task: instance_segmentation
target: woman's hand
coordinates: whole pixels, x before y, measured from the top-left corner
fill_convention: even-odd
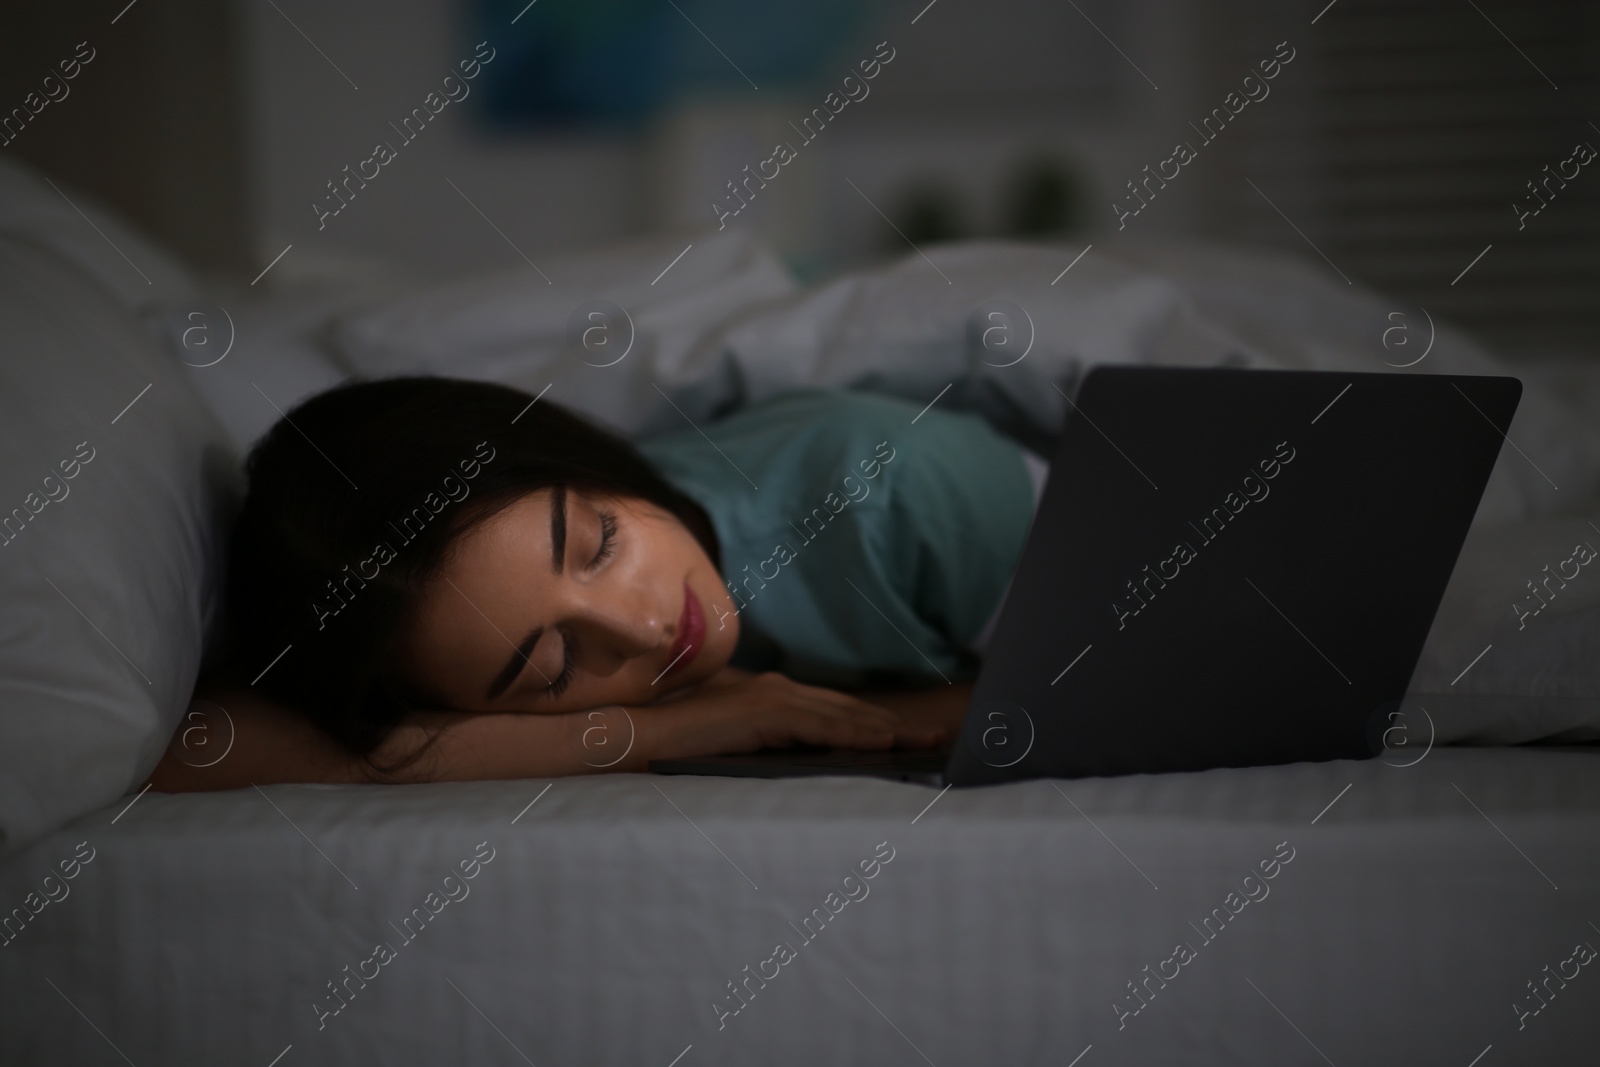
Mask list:
[[[742,671],[715,676],[688,695],[632,711],[642,744],[641,763],[654,759],[738,753],[799,743],[858,749],[886,749],[894,747],[933,747],[951,733],[947,724],[903,715],[839,691],[800,684],[777,672],[752,675]]]
[[[887,709],[910,722],[919,722],[942,726],[951,737],[960,731],[974,692],[974,682],[958,682],[917,688],[888,690],[871,690],[858,693],[861,698]]]

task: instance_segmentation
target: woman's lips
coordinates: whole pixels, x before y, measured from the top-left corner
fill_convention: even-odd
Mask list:
[[[705,622],[702,605],[687,581],[684,586],[685,600],[678,622],[676,639],[668,651],[668,666],[663,674],[675,673],[685,668],[693,661],[704,644]]]

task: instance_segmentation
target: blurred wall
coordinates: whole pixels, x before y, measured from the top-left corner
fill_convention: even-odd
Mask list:
[[[291,0],[233,0],[244,32],[250,163],[257,191],[250,220],[260,255],[269,258],[291,242],[308,255],[351,252],[396,259],[440,273],[522,261],[511,243],[535,263],[551,250],[615,239],[637,231],[642,224],[638,176],[643,154],[633,139],[614,136],[540,138],[519,143],[485,138],[469,98],[445,107],[408,145],[394,127],[475,52],[460,5],[449,0],[348,0],[334,5]],[[344,179],[346,166],[356,169],[384,139],[397,146],[397,155],[343,210],[320,226],[314,205],[329,195],[326,182]]]
[[[644,132],[584,134],[486,131],[469,100],[447,108],[335,217],[320,220],[313,205],[348,165],[354,169],[393,128],[478,43],[463,6],[450,0],[356,1],[320,6],[300,0],[236,0],[243,33],[253,187],[252,227],[263,262],[291,242],[318,255],[355,253],[401,259],[421,269],[445,272],[538,260],[551,252],[654,230],[696,230],[717,222],[711,203],[742,170],[771,155],[773,137],[819,105],[838,79],[808,91],[757,90],[681,103]],[[1077,7],[1010,0],[970,6],[946,0],[922,12],[923,4],[892,4],[883,26],[838,45],[840,79],[886,39],[896,56],[871,84],[871,96],[847,108],[732,225],[753,227],[771,239],[801,271],[820,272],[905,247],[877,212],[903,217],[918,190],[949,203],[954,237],[1004,233],[1008,188],[1029,165],[1053,160],[1075,184],[1077,230],[1091,232],[1113,218],[1103,205],[1136,151],[1137,132],[1155,118],[1181,107],[1194,60],[1184,30],[1193,16],[1179,0],[1083,0]],[[537,4],[516,23],[486,29],[489,45],[539,30]],[[1194,203],[1177,203],[1149,231],[1180,231],[1194,223]],[[1159,91],[1104,39],[1102,31],[1163,76]]]
[[[987,0],[879,0],[879,22],[842,33],[815,86],[734,88],[675,101],[643,129],[582,132],[487,129],[472,97],[446,106],[412,137],[398,128],[486,38],[485,57],[527,41],[565,0],[493,8],[480,0],[101,0],[13,10],[0,44],[0,106],[14,119],[1,147],[106,200],[200,266],[250,278],[292,244],[272,280],[357,270],[376,259],[438,277],[529,262],[566,250],[653,232],[714,229],[737,183],[788,139],[798,156],[725,224],[759,231],[807,279],[945,238],[1023,236],[1129,241],[1200,235],[1275,245],[1472,327],[1504,348],[1586,346],[1600,325],[1600,182],[1585,172],[1531,225],[1518,226],[1515,204],[1533,205],[1525,186],[1587,138],[1600,145],[1600,10],[1582,0],[1553,0],[1527,12],[1485,11],[1450,0],[1218,0],[1205,6],[1176,0]],[[1195,127],[1287,40],[1297,57],[1213,144]],[[895,57],[809,144],[791,130],[886,40]],[[1182,138],[1199,146],[1199,157],[1134,217],[1119,220],[1118,208]],[[22,105],[83,41],[94,53],[62,98],[32,115]],[[369,181],[354,177],[381,140],[401,146]],[[721,18],[763,18],[754,7],[719,9]]]
[[[0,111],[9,121],[0,148],[55,177],[96,195],[194,263],[215,270],[243,270],[251,259],[252,174],[245,158],[249,135],[242,120],[243,87],[235,34],[235,7],[212,0],[165,0],[128,5],[126,0],[87,3],[7,5],[0,41]]]
[[[115,1],[70,8],[39,6],[22,14],[0,43],[0,84],[18,104],[49,68],[87,39],[97,56],[71,84],[71,97],[51,106],[7,147],[59,178],[99,195],[200,266],[251,277],[292,243],[276,275],[346,269],[354,262],[380,258],[440,276],[538,260],[549,253],[661,230],[694,231],[718,222],[712,202],[745,167],[771,155],[773,139],[822,104],[825,93],[887,39],[895,57],[871,84],[871,95],[843,112],[732,225],[754,228],[774,243],[803,274],[817,274],[907,248],[885,217],[918,240],[1011,234],[1029,174],[1057,178],[1055,232],[1094,235],[1115,220],[1105,204],[1143,160],[1148,128],[1177,121],[1198,72],[1191,7],[1176,0],[1082,0],[1074,6],[1025,1],[885,3],[882,25],[838,43],[838,77],[804,90],[774,89],[679,102],[640,132],[488,131],[471,99],[449,105],[408,142],[396,127],[487,37],[488,48],[539,29],[540,5],[527,8],[516,23],[473,30],[477,9],[463,0],[217,0]],[[1149,234],[1191,231],[1202,217],[1199,198],[1184,192],[1141,228]],[[385,139],[399,149],[369,182],[349,180]]]

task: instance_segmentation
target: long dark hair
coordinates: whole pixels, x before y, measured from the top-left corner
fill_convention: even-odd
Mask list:
[[[305,714],[348,749],[379,771],[395,771],[421,752],[380,768],[372,754],[418,703],[397,677],[397,644],[411,623],[419,592],[439,572],[458,537],[529,493],[554,486],[613,493],[646,500],[678,516],[719,564],[716,536],[703,509],[665,481],[630,443],[557,405],[505,386],[447,378],[408,377],[345,384],[305,401],[286,415],[254,446],[247,459],[248,493],[231,540],[227,601],[233,669],[243,679],[265,670],[255,687]]]

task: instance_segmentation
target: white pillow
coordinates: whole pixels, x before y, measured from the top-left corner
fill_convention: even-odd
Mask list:
[[[1577,561],[1600,547],[1600,532],[1582,518],[1542,518],[1506,524],[1475,526],[1469,533],[1411,682],[1409,700],[1427,711],[1437,743],[1513,744],[1539,740],[1574,742],[1600,741],[1600,551],[1586,565]],[[1538,595],[1529,589],[1529,581],[1540,583]],[[1574,548],[1587,546],[1581,557],[1575,558]]]
[[[0,549],[0,739],[0,853],[8,853],[136,787],[152,771],[189,701],[203,654],[203,638],[218,611],[222,538],[238,484],[238,455],[188,380],[114,294],[55,251],[7,233],[0,235]]]
[[[0,157],[0,233],[27,239],[52,250],[103,285],[124,308],[136,309],[158,302],[191,301],[199,294],[196,282],[180,261],[130,227],[125,221],[91,196],[55,180],[53,185],[39,173],[11,159]]]

